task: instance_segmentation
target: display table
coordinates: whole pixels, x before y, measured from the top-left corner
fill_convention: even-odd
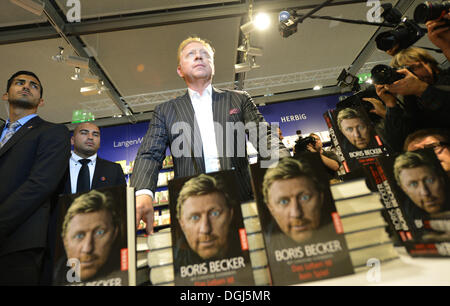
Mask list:
[[[391,286],[429,286],[433,285],[450,286],[450,258],[439,258],[411,257],[403,247],[395,247],[400,257],[397,259],[382,263],[379,270],[380,282],[375,281],[375,269],[369,267],[354,274],[342,277],[329,279],[301,284],[307,286],[368,286],[372,285]]]

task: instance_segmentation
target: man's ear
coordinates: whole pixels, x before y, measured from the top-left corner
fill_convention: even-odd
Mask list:
[[[3,94],[2,99],[4,101],[8,101],[8,98],[9,96],[7,92]]]
[[[184,78],[184,74],[182,73],[180,65],[178,65],[177,68],[177,74],[182,78]]]
[[[43,107],[45,104],[44,100],[42,98],[39,100],[38,107]]]

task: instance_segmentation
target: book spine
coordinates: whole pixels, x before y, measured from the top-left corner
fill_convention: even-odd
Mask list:
[[[405,219],[396,197],[384,172],[382,166],[377,162],[366,165],[370,172],[370,174],[375,183],[378,190],[380,194],[382,202],[386,210],[388,218],[388,221],[393,228],[394,231],[399,237],[403,242],[412,240],[413,238],[408,225]]]
[[[331,116],[330,110],[323,115],[327,125],[329,132],[330,138],[332,142],[335,149],[335,153],[338,157],[340,162],[343,166],[345,173],[351,172],[350,171],[347,161],[345,157],[341,147],[340,142],[335,132],[335,126],[333,123],[332,114]]]
[[[263,286],[266,285],[271,285],[271,280],[266,250],[262,231],[258,213],[256,202],[251,202],[249,203],[245,203],[241,205],[242,214],[246,230],[249,249],[250,259],[252,266],[255,285]]]
[[[414,257],[450,257],[450,242],[422,243],[406,242],[405,246],[409,254]]]

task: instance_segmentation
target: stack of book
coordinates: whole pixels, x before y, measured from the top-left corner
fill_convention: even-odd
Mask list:
[[[389,225],[386,221],[383,213],[384,209],[379,192],[372,192],[367,186],[365,178],[361,178],[350,181],[331,185],[331,190],[342,226],[342,231],[345,236],[349,250],[352,263],[355,269],[366,267],[369,259],[376,258],[381,262],[397,258],[398,256],[387,230]]]

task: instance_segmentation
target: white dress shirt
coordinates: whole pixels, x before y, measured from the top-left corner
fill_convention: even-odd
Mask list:
[[[220,170],[220,165],[216,141],[213,116],[212,99],[212,87],[211,84],[204,90],[202,95],[195,91],[188,88],[188,92],[193,106],[196,119],[199,128],[203,146],[203,150],[205,165],[205,169],[206,173],[218,171]]]
[[[72,193],[76,193],[77,189],[77,185],[78,175],[82,165],[78,161],[85,158],[80,157],[75,153],[73,151],[70,159],[69,162],[70,171],[71,189]],[[90,187],[91,189],[93,177],[95,169],[97,154],[95,154],[86,159],[88,159],[92,160],[88,163],[88,166],[90,174]]]

